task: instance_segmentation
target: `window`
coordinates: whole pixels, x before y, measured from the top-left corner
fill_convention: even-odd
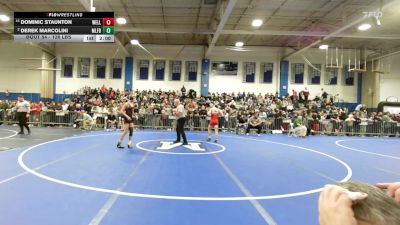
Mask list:
[[[72,57],[63,57],[62,60],[62,76],[65,77],[69,77],[67,78],[73,77],[73,72],[74,58]]]
[[[349,70],[349,65],[345,65],[344,68],[344,75],[342,81],[343,79],[343,85],[352,86],[354,85],[354,72],[350,72]],[[353,64],[350,68],[354,68],[354,66]]]
[[[111,63],[112,71],[112,78],[115,79],[121,79],[122,77],[122,71],[123,63],[123,59],[112,59]]]
[[[171,75],[170,80],[175,81],[180,81],[181,79],[181,72],[182,62],[180,61],[171,61],[170,64],[171,71]]]
[[[155,68],[154,71],[154,77],[155,79],[153,80],[164,80],[165,65],[165,61],[163,60],[155,60],[154,67]]]
[[[197,77],[198,63],[197,61],[187,61],[186,64],[186,70],[187,76],[186,80],[189,81],[197,81]]]
[[[326,85],[337,85],[338,79],[338,70],[336,69],[331,69],[326,71],[325,82]]]
[[[148,80],[149,70],[149,60],[140,60],[139,63],[139,78],[137,79],[142,80]]]
[[[304,64],[298,63],[294,63],[295,64],[292,64],[291,72],[292,70],[291,83],[294,84],[303,84],[304,82]]]
[[[95,74],[96,78],[104,79],[105,78],[106,70],[106,59],[104,58],[96,58],[94,62],[95,62]]]
[[[90,74],[90,58],[79,58],[78,63],[78,77],[83,78],[89,78]]]
[[[255,62],[246,62],[243,64],[244,78],[244,82],[249,83],[254,83],[255,81]]]
[[[261,65],[261,69],[262,73],[261,74],[261,78],[260,82],[263,83],[272,83],[273,71],[273,63],[262,63]]]
[[[308,83],[311,84],[318,84],[319,86],[321,79],[321,68],[322,68],[321,64],[313,64],[313,68],[310,64],[308,67]]]

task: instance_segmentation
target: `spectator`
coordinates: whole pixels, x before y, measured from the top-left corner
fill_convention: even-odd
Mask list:
[[[9,107],[7,100],[4,101],[0,100],[0,125],[2,125],[2,121],[4,121],[6,116],[6,112]]]
[[[262,121],[259,117],[259,113],[257,111],[248,121],[248,127],[247,125],[246,135],[249,135],[250,129],[257,129],[257,133],[259,137],[261,132],[262,126]]]
[[[91,128],[92,124],[93,124],[93,120],[91,116],[84,111],[81,111],[79,112],[80,118],[75,121],[75,126],[73,127],[85,129]]]
[[[296,135],[294,136],[301,137],[306,137],[308,133],[307,134],[307,129],[304,125],[302,116],[295,116],[295,118],[293,120],[293,130],[292,132]]]
[[[108,129],[113,128],[114,128],[114,132],[118,127],[118,120],[115,113],[113,112],[112,112],[108,115],[107,120],[107,127]]]
[[[5,91],[5,94],[6,100],[9,100],[10,96],[10,93],[8,89]]]
[[[303,89],[303,94],[306,105],[308,102],[308,100],[310,93],[307,88],[306,86],[304,90]]]
[[[356,106],[355,111],[362,111],[366,109],[366,105],[364,104],[360,104]]]
[[[321,87],[321,92],[320,97],[322,101],[326,101],[328,97],[328,93],[322,88]]]
[[[298,100],[298,95],[297,90],[296,92],[293,88],[292,90],[292,94],[291,99],[293,102],[294,100]]]
[[[346,125],[345,130],[347,134],[345,135],[348,135],[353,134],[354,128],[354,124],[356,120],[355,119],[353,115],[349,113],[348,118],[345,119],[346,124],[344,125]]]
[[[377,183],[376,186],[381,189],[386,191],[389,196],[395,199],[396,202],[400,203],[400,182],[395,182],[397,183]]]
[[[181,92],[183,97],[185,97],[186,93],[186,88],[183,86],[182,85]]]
[[[41,107],[40,103],[33,103],[31,106],[31,114],[33,122],[39,122],[40,117]]]
[[[239,111],[237,117],[238,124],[236,128],[236,134],[240,133],[239,132],[239,129],[246,129],[247,131],[247,123],[248,119],[246,114],[241,111]]]
[[[321,99],[317,98],[312,100],[309,98],[306,107],[299,103],[297,91],[292,90],[293,94],[289,97],[280,97],[270,93],[259,93],[255,94],[250,92],[224,93],[210,93],[206,96],[194,96],[183,101],[190,117],[187,122],[194,129],[204,128],[204,115],[201,111],[203,106],[207,111],[207,105],[214,102],[218,108],[225,112],[226,117],[219,118],[221,125],[229,130],[237,128],[237,115],[251,115],[258,110],[260,118],[264,121],[267,116],[268,129],[289,128],[283,121],[292,120],[295,111],[305,119],[304,126],[329,133],[334,130],[337,132],[348,131],[347,126],[342,126],[347,123],[346,118],[353,112],[345,113],[343,109],[334,105],[332,99],[328,99],[327,93],[321,88]],[[171,106],[175,98],[181,98],[181,93],[177,91],[147,90],[122,91],[104,87],[98,88],[83,87],[75,93],[82,93],[82,96],[78,96],[67,99],[61,104],[54,102],[47,102],[39,103],[42,112],[40,118],[45,125],[51,125],[56,122],[73,123],[75,119],[75,113],[67,113],[85,110],[87,114],[94,116],[112,111],[118,115],[121,105],[128,97],[132,97],[138,101],[136,109],[139,113],[139,125],[148,127],[159,126],[163,124],[173,124],[170,117],[168,123],[161,121],[158,115],[165,117],[171,115]],[[358,108],[360,114],[354,114],[354,119],[358,118],[361,122],[354,123],[352,132],[380,135],[384,133],[389,136],[396,135],[399,130],[397,126],[400,117],[394,114],[372,113],[367,113],[365,104]],[[15,120],[15,101],[3,101],[2,107],[8,120]],[[104,100],[100,95],[106,89]],[[66,115],[61,117],[61,110]],[[100,117],[99,122],[104,122]],[[306,94],[302,91],[304,98]]]

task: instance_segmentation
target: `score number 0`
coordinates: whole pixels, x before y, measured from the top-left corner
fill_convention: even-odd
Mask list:
[[[104,18],[103,17],[102,26],[114,26],[114,18]]]
[[[113,34],[114,32],[114,18],[103,18],[102,24],[103,28],[103,34]]]

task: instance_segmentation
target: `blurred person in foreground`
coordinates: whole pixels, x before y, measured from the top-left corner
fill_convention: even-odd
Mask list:
[[[319,199],[319,221],[320,225],[400,225],[400,183],[391,183],[377,184],[377,187],[364,183],[351,181],[349,182],[339,183],[335,185],[327,185],[321,193]],[[384,189],[388,190],[385,193]]]

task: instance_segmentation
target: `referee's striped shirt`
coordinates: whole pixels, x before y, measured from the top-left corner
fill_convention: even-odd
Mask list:
[[[17,112],[29,112],[30,110],[30,103],[28,101],[24,100],[25,101],[21,102],[18,101],[16,105]]]

